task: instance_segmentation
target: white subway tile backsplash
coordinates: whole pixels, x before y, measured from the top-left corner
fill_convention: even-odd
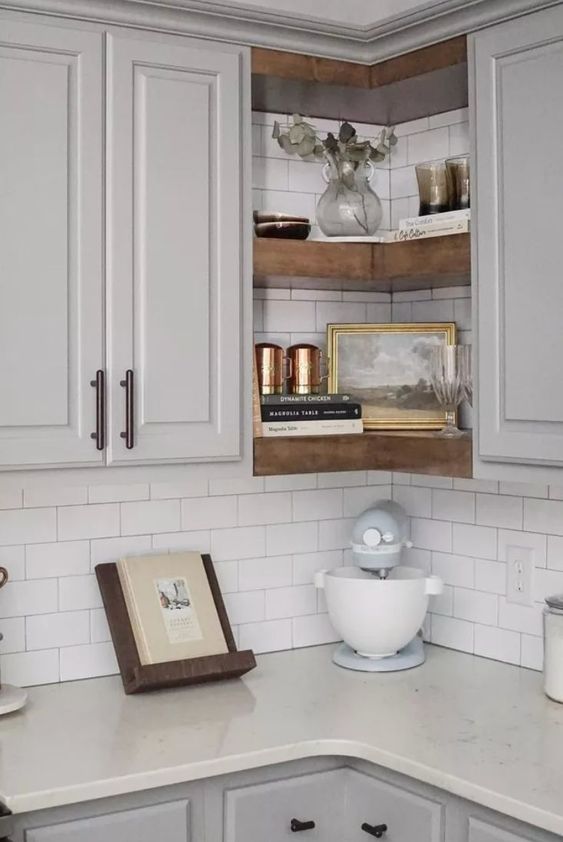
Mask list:
[[[475,584],[475,563],[473,558],[466,556],[454,555],[450,553],[432,552],[431,567],[432,573],[441,577],[446,584],[467,588],[473,588]]]
[[[449,126],[449,156],[455,156],[468,154],[470,146],[469,131],[469,126],[468,122],[461,122]]]
[[[390,499],[392,495],[391,485],[381,485],[377,484],[364,487],[349,488],[345,488],[343,494],[343,513],[345,518],[355,518],[364,511],[372,506],[378,501],[384,499]]]
[[[54,484],[50,484],[45,486],[41,485],[24,489],[23,499],[24,507],[32,507],[65,506],[79,504],[84,504],[88,502],[88,491],[87,487],[81,486],[75,486],[65,487]]]
[[[318,488],[341,488],[365,486],[367,481],[367,471],[350,471],[348,472],[331,472],[318,475]]]
[[[198,475],[179,482],[162,482],[152,483],[150,487],[150,496],[152,500],[173,499],[203,496],[207,496],[208,490],[208,481],[206,477]]]
[[[382,323],[387,323],[391,321],[391,303],[369,303],[368,301],[366,308],[366,319],[367,323],[377,324]]]
[[[90,643],[90,612],[86,610],[63,613],[37,615],[26,617],[26,641],[28,650],[33,650],[83,644]]]
[[[307,474],[271,476],[265,478],[265,491],[271,491],[299,490],[317,487],[317,475],[312,473]]]
[[[37,580],[9,582],[0,590],[0,617],[14,617],[35,615],[47,612],[57,612],[58,606],[57,579],[39,579]]]
[[[314,332],[316,328],[316,303],[311,301],[290,301],[264,300],[264,330],[270,333],[285,330],[290,324],[295,332]]]
[[[317,592],[313,584],[278,588],[266,591],[266,619],[290,618],[305,615],[317,614]]]
[[[105,642],[111,640],[111,636],[106,616],[104,609],[92,609],[90,612],[90,639],[92,643]]]
[[[188,498],[181,501],[181,527],[183,531],[210,529],[219,524],[224,527],[237,526],[237,498],[233,496],[217,496],[213,497]],[[173,531],[175,525],[171,525],[161,531]]]
[[[224,595],[225,606],[231,623],[236,625],[261,621],[265,619],[265,592],[261,591],[237,592]]]
[[[104,503],[148,500],[150,495],[150,488],[149,484],[121,484],[119,485],[106,485],[90,486],[88,490],[88,503]]]
[[[547,566],[551,569],[559,571],[563,571],[563,537],[553,536],[547,536]]]
[[[489,526],[494,526],[518,530],[522,529],[523,515],[523,505],[522,498],[514,497],[503,495],[489,495],[477,494],[476,501],[476,523],[480,525]]]
[[[322,489],[298,491],[293,492],[293,521],[316,521],[343,517],[343,491],[339,488],[330,489]]]
[[[501,595],[506,594],[506,584],[507,572],[505,563],[480,559],[475,559],[475,589]]]
[[[86,541],[69,541],[71,542],[28,545],[26,552],[26,579],[36,579],[50,577],[58,577],[90,573],[90,543]]]
[[[530,499],[524,499],[524,529],[528,531],[541,532],[550,534],[563,536],[563,501]]]
[[[449,153],[449,135],[448,126],[438,127],[410,134],[406,139],[407,145],[407,164],[412,165],[419,163],[432,160],[445,159]]]
[[[38,508],[36,509],[17,509],[0,511],[0,545],[26,544],[53,541],[57,539],[56,508]]]
[[[3,638],[0,642],[0,656],[8,653],[23,652],[26,648],[26,640],[25,629],[26,619],[24,616],[15,618],[4,618],[1,622],[1,630]]]
[[[316,303],[316,329],[319,331],[325,331],[328,323],[361,323],[366,322],[366,310],[367,306],[372,306],[359,302],[331,302],[321,301]]]
[[[115,562],[121,558],[129,556],[143,555],[151,551],[152,544],[150,535],[133,536],[98,539],[90,541],[91,555],[91,569],[93,570],[97,564],[111,562]]]
[[[242,624],[239,628],[239,648],[244,649],[253,649],[255,653],[270,652],[292,648],[292,628],[290,619],[280,619],[246,624]]]
[[[415,547],[423,549],[433,550],[441,552],[450,552],[452,548],[452,525],[450,522],[419,518],[412,518],[411,523],[411,536]]]
[[[112,643],[107,642],[65,647],[60,650],[60,673],[61,681],[79,680],[83,678],[117,674],[118,668]]]
[[[95,575],[84,575],[82,576],[67,576],[59,580],[59,610],[63,612],[68,611],[98,608],[102,607],[102,601]],[[45,607],[44,611],[50,610]]]
[[[521,634],[521,666],[539,671],[543,670],[543,638],[525,634]]]
[[[474,556],[474,557],[494,560],[496,558],[497,544],[497,530],[493,528],[473,525],[453,523],[453,551],[458,554]]]
[[[264,556],[266,552],[266,531],[264,526],[253,526],[251,527],[240,527],[229,529],[215,529],[211,531],[211,551],[213,559],[219,561],[236,560],[242,558],[247,558]]]
[[[240,591],[262,590],[270,588],[283,588],[292,584],[293,559],[291,555],[284,556],[273,556],[241,560],[238,564],[238,578]]]
[[[148,532],[152,533],[167,532],[172,532],[180,529],[180,504],[178,500],[145,501],[121,503],[121,535],[134,535]],[[189,515],[184,504],[191,501],[182,501],[182,528],[189,528]],[[195,502],[206,501],[206,498],[193,498]]]
[[[25,547],[21,545],[17,546],[12,546],[0,547],[0,565],[7,568],[9,572],[10,581],[17,581],[25,578]]]
[[[103,504],[62,507],[57,510],[58,518],[58,538],[63,541],[70,540],[118,536],[120,532],[120,515],[119,504]],[[137,522],[136,527],[131,534],[136,534],[147,531]],[[144,505],[142,504],[124,504],[128,505]],[[46,538],[42,540],[50,540]]]
[[[209,494],[213,496],[218,495],[235,495],[258,494],[264,492],[264,478],[260,477],[245,477],[236,478],[219,479],[209,479]],[[182,497],[190,497],[195,495],[187,494],[183,494]]]
[[[195,551],[202,553],[209,553],[211,548],[211,534],[210,530],[195,530],[186,532],[160,533],[152,536],[152,547],[155,552],[164,552],[168,551],[172,552]]]
[[[259,495],[242,495],[238,501],[238,522],[240,526],[251,525],[282,523],[290,521],[292,516],[292,494],[288,492],[273,492]]]
[[[288,167],[289,163],[287,159],[271,159],[255,158],[253,165],[253,186],[258,189],[288,191]]]
[[[431,517],[432,501],[432,490],[420,487],[398,485],[393,487],[392,492],[393,500],[402,506],[408,515],[426,518]]]
[[[480,625],[475,623],[474,653],[481,656],[506,662],[516,664],[520,664],[520,634],[497,627]]]
[[[473,652],[474,642],[474,623],[452,617],[433,614],[431,620],[431,639],[433,643],[464,652]]]
[[[315,520],[310,522],[298,522],[290,524],[276,525],[271,525],[266,528],[266,539],[267,555],[281,555],[316,551],[318,543],[318,524]]]
[[[60,681],[59,662],[59,648],[54,648],[22,653],[9,654],[2,656],[2,681],[17,686],[24,686],[54,683]]]
[[[314,576],[316,572],[322,569],[332,569],[336,567],[342,566],[342,550],[333,550],[314,553],[296,554],[293,557],[293,585],[313,584],[314,580]]]
[[[432,517],[437,519],[468,523],[475,523],[475,495],[471,492],[437,489],[432,490]]]
[[[542,534],[515,530],[499,529],[498,534],[498,559],[501,561],[507,561],[507,549],[509,546],[525,548],[530,548],[533,552],[533,564],[537,567],[545,567],[547,562],[546,554],[547,536]]]
[[[489,593],[463,588],[454,588],[454,604],[453,608],[454,616],[460,619],[482,624],[496,626],[498,618],[498,599],[496,594]]]
[[[293,646],[297,648],[316,645],[320,645],[333,642],[340,640],[339,634],[333,629],[327,613],[319,613],[319,614],[297,617],[292,620],[293,638]]]
[[[435,115],[429,116],[429,128],[433,128],[443,126],[449,126],[454,124],[468,121],[468,108],[466,107]]]
[[[503,628],[532,635],[541,636],[543,633],[543,622],[542,609],[541,605],[531,605],[531,606],[516,604],[509,602],[502,596],[499,600],[499,617],[498,625]]]

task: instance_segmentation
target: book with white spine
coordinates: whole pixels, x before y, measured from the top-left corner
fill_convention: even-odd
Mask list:
[[[453,223],[463,221],[469,221],[471,217],[471,213],[470,209],[460,209],[462,210],[449,211],[433,214],[429,214],[413,217],[401,219],[399,222],[399,230],[416,227],[427,227],[431,228],[446,223]]]
[[[332,419],[328,420],[296,421],[262,422],[263,437],[288,436],[326,435],[357,434],[363,432],[363,424],[361,419]]]

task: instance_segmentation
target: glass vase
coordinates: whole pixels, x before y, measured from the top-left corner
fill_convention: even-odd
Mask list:
[[[348,236],[353,237],[373,235],[379,228],[382,218],[382,209],[380,200],[370,186],[370,181],[374,173],[374,166],[369,162],[357,165],[350,162],[327,163],[323,168],[323,176],[327,184],[327,188],[319,200],[316,213],[317,223],[325,236]]]

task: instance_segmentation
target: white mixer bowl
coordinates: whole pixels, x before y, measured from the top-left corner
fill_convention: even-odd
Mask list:
[[[352,566],[330,570],[321,570],[315,576],[315,585],[319,588],[324,588],[331,623],[347,644],[360,655],[370,658],[381,658],[393,655],[413,640],[421,627],[428,608],[429,596],[442,593],[443,582],[438,576],[427,576],[419,569],[400,566],[393,568],[386,579],[382,579],[371,573]]]

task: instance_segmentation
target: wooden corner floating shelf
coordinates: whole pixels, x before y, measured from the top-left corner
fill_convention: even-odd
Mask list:
[[[252,102],[254,110],[281,113],[299,113],[313,117],[344,119],[366,123],[391,125],[467,106],[468,101],[467,48],[465,36],[459,36],[437,44],[371,65],[258,48],[252,48]]]
[[[470,283],[470,234],[456,234],[404,242],[382,243],[338,243],[255,238],[254,243],[254,287],[283,287],[317,289],[400,291],[466,285]]]
[[[380,470],[465,478],[472,478],[472,440],[470,432],[457,439],[442,439],[427,431],[376,431],[355,435],[340,435],[289,437],[263,437],[254,439],[254,476],[262,476],[366,470]]]

